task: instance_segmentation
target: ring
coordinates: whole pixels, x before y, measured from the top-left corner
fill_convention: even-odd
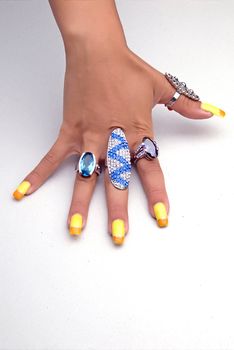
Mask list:
[[[76,166],[75,171],[78,171],[81,176],[84,177],[90,177],[93,173],[94,172],[98,175],[100,175],[101,171],[101,169],[100,165],[96,163],[96,159],[95,155],[91,152],[83,152],[80,157]]]
[[[199,96],[195,94],[195,92],[187,87],[185,82],[180,82],[176,76],[172,76],[171,74],[167,73],[165,73],[165,77],[176,90],[175,94],[174,95],[170,100],[169,102],[164,105],[170,109],[180,96],[182,94],[193,100],[198,101],[200,100]]]
[[[142,158],[146,158],[148,160],[152,160],[158,157],[159,151],[156,141],[155,141],[148,137],[144,137],[142,140],[141,144],[138,146],[136,150],[133,154],[133,163],[136,164],[138,160]]]
[[[125,134],[121,128],[115,128],[112,132],[109,138],[108,143],[106,162],[106,166],[108,170],[109,175],[112,185],[118,189],[124,190],[128,187],[130,179],[131,171],[131,159],[130,152],[127,140]]]

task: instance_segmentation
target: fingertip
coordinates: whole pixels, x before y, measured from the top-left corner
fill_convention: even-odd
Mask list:
[[[168,218],[164,219],[158,219],[157,222],[159,227],[167,227],[168,225]]]
[[[69,234],[73,236],[74,235],[77,236],[75,235],[80,235],[81,233],[81,228],[70,227],[69,232],[71,233]]]
[[[17,190],[16,189],[13,193],[13,195],[12,195],[15,200],[20,201],[24,196],[25,195],[21,193]]]
[[[220,116],[218,117],[224,118],[226,114],[225,111],[217,107],[205,102],[201,102],[200,108],[204,111],[205,111],[213,115]]]
[[[125,239],[123,238],[125,237],[120,237],[122,238],[118,237],[112,236],[112,240],[115,245],[119,245],[119,246],[123,245]]]
[[[116,219],[112,221],[112,227],[111,231],[112,235],[112,240],[114,244],[118,245],[122,245],[124,242],[126,233],[125,228],[125,224],[124,220],[120,219]]]
[[[167,107],[169,110],[173,110],[185,117],[191,119],[196,119],[198,120],[203,119],[207,119],[213,117],[214,114],[218,115],[219,112],[221,116],[221,114],[225,113],[223,111],[219,109],[207,104],[203,104],[203,103],[199,101],[195,101],[187,97],[188,96],[181,95],[171,108]]]
[[[83,227],[83,218],[81,214],[79,213],[74,213],[71,217],[69,225],[69,231],[71,235],[80,235]]]
[[[19,201],[26,195],[24,194],[28,194],[28,192],[31,186],[31,183],[30,182],[25,180],[26,181],[21,182],[17,188],[13,193],[13,198]]]
[[[159,227],[167,227],[168,225],[168,214],[166,206],[164,203],[165,202],[158,202],[153,205],[154,213],[156,219]]]

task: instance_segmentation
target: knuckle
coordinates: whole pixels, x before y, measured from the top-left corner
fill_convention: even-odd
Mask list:
[[[137,138],[148,135],[149,136],[153,136],[152,129],[152,117],[147,115],[142,118],[142,115],[140,120],[136,119],[137,120],[132,121],[132,125],[134,129],[134,134]]]
[[[104,138],[102,134],[97,132],[90,131],[86,130],[88,131],[83,132],[82,139],[82,150],[91,149],[98,151],[102,148],[103,144],[104,144],[103,139]]]
[[[145,126],[141,125],[134,128],[134,133],[131,133],[128,138],[129,144],[132,150],[135,150],[142,141],[144,137],[148,137],[152,139],[154,139],[154,135],[152,130],[150,126]]]
[[[121,213],[125,212],[126,208],[126,205],[123,203],[119,204],[121,203],[115,203],[111,202],[110,201],[109,206],[110,211],[116,214],[117,213]]]
[[[185,110],[190,107],[190,102],[191,100],[189,98],[182,94],[180,97],[180,101],[181,105]]]
[[[87,207],[87,202],[86,202],[80,198],[78,197],[79,198],[74,198],[72,201],[72,206],[71,204],[72,210],[73,212],[77,212],[78,211],[80,213],[84,213],[86,211]]]
[[[107,204],[109,215],[113,217],[113,216],[117,216],[119,215],[121,219],[121,216],[126,216],[126,215],[128,211],[128,197],[124,195],[119,197],[114,196],[113,197],[111,192],[108,192],[107,195]]]
[[[41,176],[40,172],[36,169],[32,171],[29,177],[30,177],[30,180],[34,183],[40,182],[43,181],[42,174]]]
[[[80,123],[77,122],[76,125],[72,125],[63,123],[61,127],[60,128],[57,140],[61,143],[64,143],[64,145],[74,140],[77,140],[77,134],[79,134]]]
[[[154,188],[150,188],[148,195],[149,203],[151,207],[157,202],[160,201],[165,202],[165,200],[167,197],[166,191],[164,187],[152,187]]]
[[[50,165],[55,165],[57,162],[57,158],[55,152],[51,150],[51,151],[48,152],[45,156],[43,160],[44,160],[44,162],[49,164]]]
[[[164,186],[160,185],[162,186],[154,186],[150,188],[149,192],[152,197],[162,197],[160,196],[165,195],[165,190]]]

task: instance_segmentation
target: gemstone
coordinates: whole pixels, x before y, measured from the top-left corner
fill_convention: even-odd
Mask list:
[[[145,137],[147,138],[144,138],[143,142],[145,146],[145,150],[148,154],[150,157],[154,158],[158,155],[158,151],[156,146],[153,141],[149,138]]]
[[[131,172],[130,153],[127,140],[123,131],[121,128],[115,128],[112,132],[109,138],[108,144],[107,161],[108,170],[111,182],[116,188],[120,189],[124,189],[128,187]]]
[[[79,162],[79,172],[82,176],[87,177],[91,176],[95,169],[96,162],[94,154],[91,152],[84,152],[81,156]]]

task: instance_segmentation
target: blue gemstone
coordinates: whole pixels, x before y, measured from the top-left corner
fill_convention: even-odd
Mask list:
[[[94,171],[96,163],[95,161],[95,157],[94,157],[93,153],[89,152],[84,152],[86,153],[83,153],[80,159],[79,164],[79,172],[80,172],[82,176],[87,177],[91,176]]]

